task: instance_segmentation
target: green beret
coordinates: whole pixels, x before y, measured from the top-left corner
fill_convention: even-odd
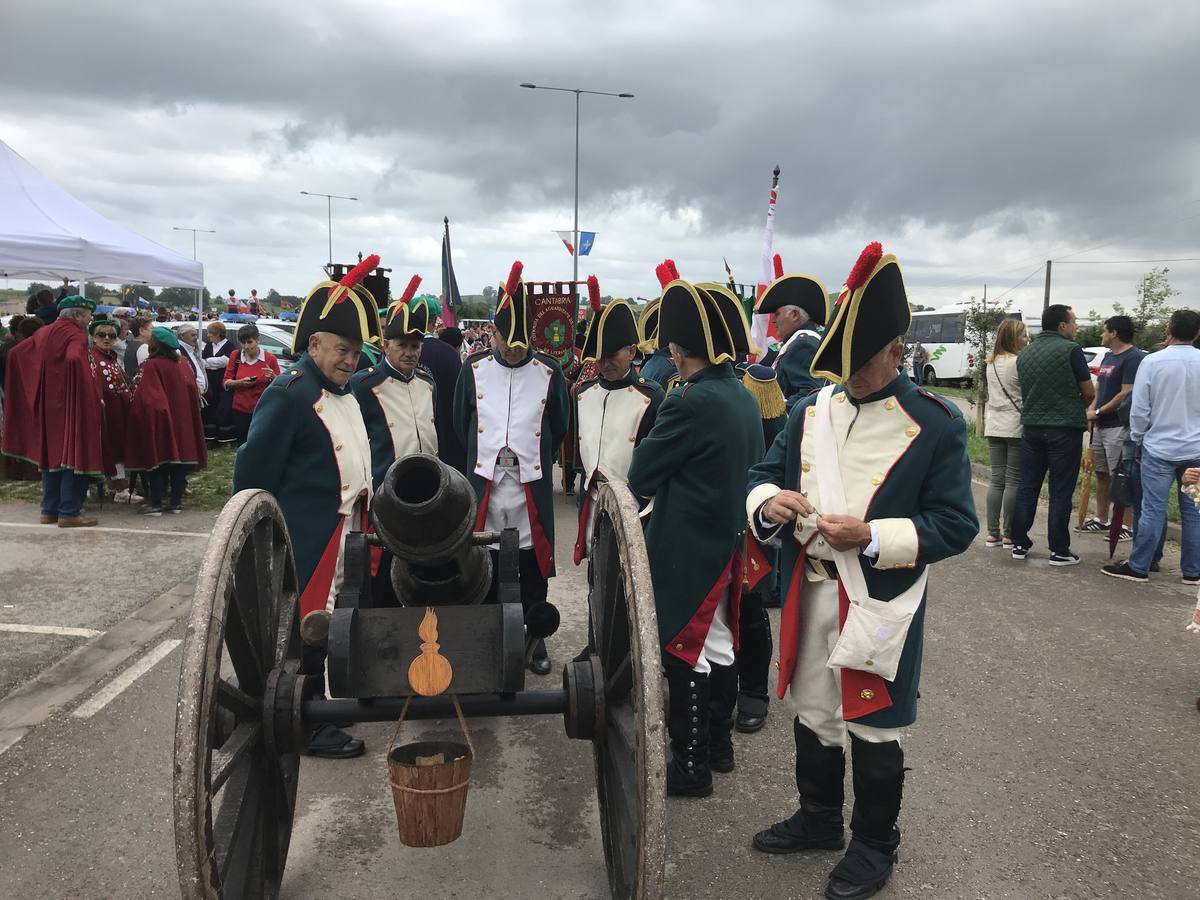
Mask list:
[[[161,345],[168,347],[175,350],[179,350],[180,344],[177,336],[173,330],[159,326],[153,328],[151,333],[153,338]]]
[[[120,326],[117,321],[109,319],[94,320],[88,325],[88,333],[94,335],[96,330],[103,326],[107,326],[112,327],[114,331],[118,334],[120,333]]]
[[[57,302],[57,308],[60,312],[73,308],[79,308],[94,312],[97,304],[93,301],[76,294],[65,297]]]

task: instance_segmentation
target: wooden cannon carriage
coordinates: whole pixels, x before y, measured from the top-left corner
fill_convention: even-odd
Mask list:
[[[649,570],[636,504],[625,488],[604,487],[599,496],[589,596],[589,652],[565,665],[559,690],[525,689],[527,641],[557,625],[557,615],[530,615],[527,633],[519,594],[516,532],[474,533],[475,499],[465,479],[432,457],[416,455],[400,459],[388,472],[372,513],[377,533],[351,535],[347,542],[344,583],[333,615],[300,621],[292,547],[280,509],[270,493],[246,490],[232,497],[218,518],[202,563],[184,645],[176,723],[173,797],[178,874],[184,899],[250,900],[278,897],[294,818],[301,748],[311,727],[322,722],[395,722],[407,702],[406,720],[454,718],[453,693],[466,717],[562,715],[567,736],[592,743],[604,851],[613,898],[662,898],[665,802],[664,737],[658,638]],[[422,653],[418,630],[429,605],[436,608],[441,652],[454,669],[447,695],[420,697],[408,682],[409,665]],[[401,607],[374,607],[370,589],[370,546],[386,545],[396,555],[393,577]],[[306,641],[327,650],[328,697],[299,669]],[[483,545],[500,542],[500,603],[483,605],[478,587],[492,565]],[[411,558],[430,551],[441,563],[423,566]],[[462,598],[446,597],[446,585],[462,585]]]

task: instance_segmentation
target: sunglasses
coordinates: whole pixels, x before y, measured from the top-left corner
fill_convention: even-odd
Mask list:
[[[99,331],[94,333],[93,337],[96,339],[115,339],[117,335],[113,332],[105,331]]]

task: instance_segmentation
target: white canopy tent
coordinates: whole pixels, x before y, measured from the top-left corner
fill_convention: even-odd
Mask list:
[[[6,144],[0,140],[0,276],[19,278],[64,278],[111,283],[143,283],[151,285],[202,289],[204,282],[202,265],[104,218],[48,179]]]

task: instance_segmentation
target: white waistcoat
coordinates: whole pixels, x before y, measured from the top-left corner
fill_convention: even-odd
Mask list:
[[[408,381],[389,376],[371,390],[380,404],[384,412],[396,459],[412,453],[438,454],[438,446],[433,403],[434,385],[422,378],[414,376]]]
[[[839,466],[843,481],[848,514],[864,520],[871,501],[893,466],[919,434],[921,429],[894,397],[863,404],[856,409],[845,392],[834,394],[830,405],[833,434],[839,450]],[[799,487],[819,514],[823,512],[816,470],[817,460],[812,436],[815,430],[809,427],[817,412],[814,405],[805,410],[808,417],[801,445],[801,469]],[[809,555],[819,559],[833,560],[833,551],[816,531],[816,515],[801,521],[796,537],[803,543],[807,543]]]
[[[553,370],[535,357],[519,367],[507,367],[490,355],[472,363],[476,394],[475,400],[477,419],[475,474],[491,481],[494,475],[497,453],[507,445],[519,459],[520,479],[523,484],[543,478],[540,449],[543,419]]]
[[[338,512],[347,517],[352,513],[360,495],[370,497],[372,488],[371,451],[368,437],[358,401],[351,393],[340,395],[323,390],[313,405],[315,413],[328,432],[339,472],[341,499]],[[280,460],[280,465],[286,464],[286,460]]]
[[[625,482],[635,446],[636,437],[642,420],[651,405],[651,399],[631,385],[611,390],[596,382],[578,394],[578,425],[581,459],[585,475],[585,484],[590,484],[597,470],[608,481]]]

